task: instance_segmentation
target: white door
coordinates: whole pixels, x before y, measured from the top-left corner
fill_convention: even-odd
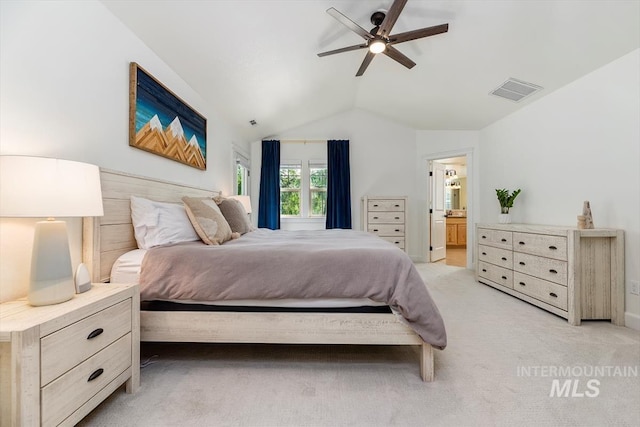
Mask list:
[[[445,195],[445,181],[444,177],[445,171],[445,165],[437,162],[431,162],[430,176],[431,182],[430,215],[430,261],[433,262],[446,258],[446,240]]]

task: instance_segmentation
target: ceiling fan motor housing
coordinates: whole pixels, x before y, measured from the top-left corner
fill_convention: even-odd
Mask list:
[[[381,25],[384,20],[386,16],[386,10],[382,9],[378,10],[372,14],[370,19],[372,24],[378,27]]]

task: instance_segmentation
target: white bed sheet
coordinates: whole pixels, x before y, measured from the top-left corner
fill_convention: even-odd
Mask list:
[[[344,298],[329,298],[327,299],[290,299],[268,300],[231,300],[204,302],[200,301],[178,300],[165,300],[165,301],[188,304],[189,303],[234,306],[271,307],[312,308],[341,308],[367,306],[383,306],[387,304],[374,301],[368,298],[360,298],[356,299]],[[147,250],[143,249],[137,249],[129,252],[122,255],[115,261],[111,272],[110,281],[113,283],[139,284],[141,265]]]

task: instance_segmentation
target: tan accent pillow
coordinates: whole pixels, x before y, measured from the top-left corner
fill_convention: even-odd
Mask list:
[[[214,197],[214,199],[228,223],[232,231],[240,234],[241,235],[254,230],[254,228],[249,219],[249,217],[244,207],[240,201],[236,199],[226,198],[219,196],[218,197]]]
[[[196,232],[203,242],[209,245],[218,245],[224,243],[232,238],[232,232],[230,227],[214,200],[210,198],[185,197],[182,198],[188,216]]]

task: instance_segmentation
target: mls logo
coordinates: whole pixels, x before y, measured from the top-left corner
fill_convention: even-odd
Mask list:
[[[597,397],[599,394],[600,381],[596,379],[591,379],[586,382],[586,386],[581,388],[580,380],[576,379],[566,379],[562,385],[560,379],[553,379],[549,397]]]

